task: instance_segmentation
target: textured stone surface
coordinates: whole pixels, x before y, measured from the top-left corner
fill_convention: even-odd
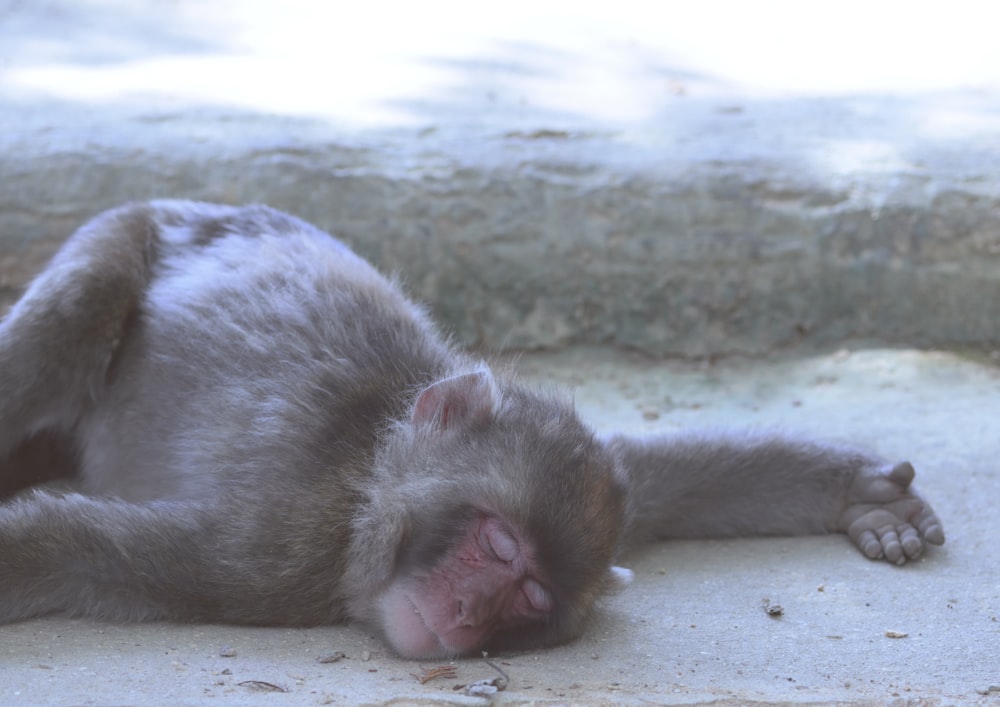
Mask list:
[[[30,139],[6,140],[0,162],[0,223],[3,283],[18,287],[50,249],[87,216],[128,199],[165,195],[230,202],[263,201],[306,218],[340,235],[384,268],[400,270],[415,295],[433,304],[439,316],[467,342],[488,346],[549,346],[583,342],[627,345],[655,353],[694,355],[762,351],[805,341],[824,343],[853,336],[914,345],[996,344],[1000,302],[1000,201],[995,182],[986,172],[954,175],[916,171],[883,175],[836,175],[823,179],[759,160],[736,162],[667,159],[669,150],[657,145],[664,162],[619,166],[582,158],[573,148],[619,151],[608,137],[523,138],[494,136],[495,160],[484,165],[432,141],[422,153],[411,147],[356,147],[342,141],[304,147],[285,135],[308,133],[291,121],[234,139],[228,136],[194,145],[172,143],[169,127],[195,132],[199,124],[182,115],[136,134],[130,150],[114,140],[88,140],[86,147]],[[205,132],[219,130],[213,119],[205,118]]]

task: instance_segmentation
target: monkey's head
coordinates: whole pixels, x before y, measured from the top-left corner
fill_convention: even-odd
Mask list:
[[[379,455],[371,501],[356,525],[354,563],[366,552],[364,578],[355,573],[354,586],[367,579],[366,604],[354,613],[379,625],[392,647],[403,656],[423,658],[467,653],[485,648],[526,648],[563,642],[578,635],[599,596],[627,585],[632,573],[612,566],[624,523],[626,493],[623,473],[566,400],[507,384],[501,388],[486,368],[437,382],[418,395],[409,420],[393,431]]]

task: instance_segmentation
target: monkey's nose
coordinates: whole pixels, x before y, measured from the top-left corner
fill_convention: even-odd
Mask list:
[[[462,627],[476,628],[482,625],[485,619],[482,602],[470,600],[458,600],[456,606],[456,612],[457,624]]]

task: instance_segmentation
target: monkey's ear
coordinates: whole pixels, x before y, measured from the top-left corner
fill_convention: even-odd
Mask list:
[[[615,594],[620,592],[627,588],[631,583],[635,574],[629,569],[617,566],[613,566],[609,568],[606,580],[606,591],[611,594]]]
[[[416,401],[412,416],[412,422],[416,425],[426,425],[431,424],[443,429],[463,428],[490,417],[498,407],[499,395],[491,372],[485,366],[473,372],[459,375],[436,382],[421,392]]]

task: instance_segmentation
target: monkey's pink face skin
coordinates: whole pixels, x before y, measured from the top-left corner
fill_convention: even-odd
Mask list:
[[[498,518],[484,513],[474,518],[459,544],[440,561],[429,573],[418,578],[404,578],[391,585],[379,602],[382,625],[389,642],[400,655],[410,658],[425,658],[466,653],[482,647],[496,631],[545,620],[554,607],[551,593],[533,575],[535,568],[529,544]]]

